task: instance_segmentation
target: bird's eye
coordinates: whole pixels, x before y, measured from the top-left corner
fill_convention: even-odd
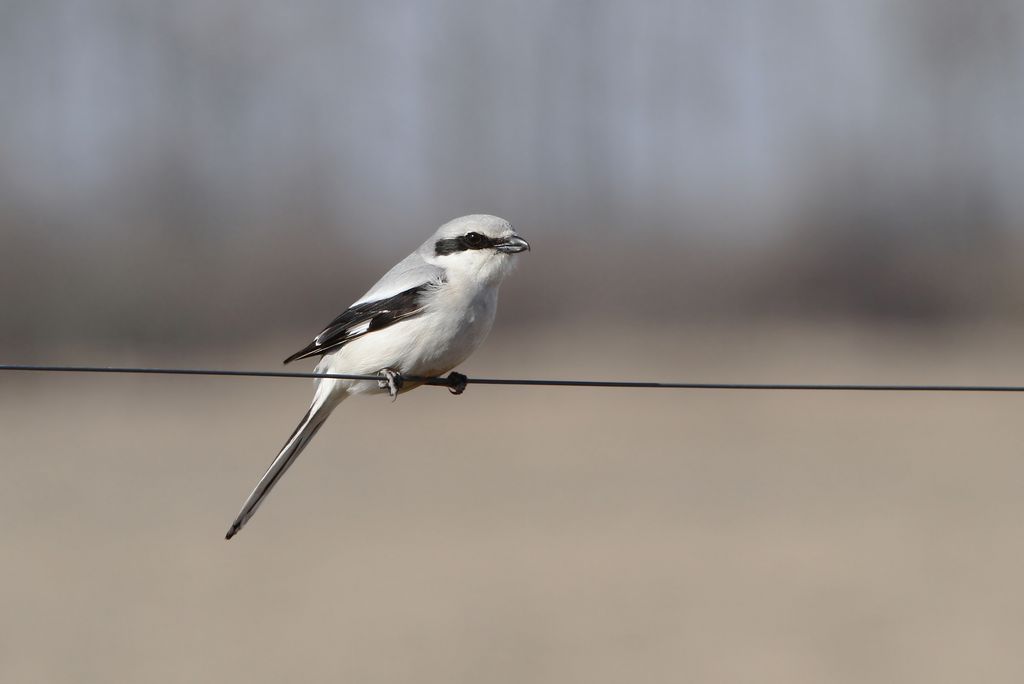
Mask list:
[[[473,248],[482,246],[484,242],[484,236],[475,232],[471,232],[465,235],[465,240],[467,245]]]

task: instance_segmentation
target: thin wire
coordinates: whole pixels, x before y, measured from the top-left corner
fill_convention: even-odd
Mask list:
[[[924,384],[853,384],[729,383],[665,382],[583,380],[480,378],[465,378],[466,384],[518,386],[617,388],[717,390],[825,391],[969,392],[980,393],[985,392],[1016,393],[1024,392],[1024,386]],[[381,375],[270,371],[172,368],[68,366],[41,365],[0,364],[0,371],[138,374],[243,377],[266,378],[319,378],[376,381],[381,380]],[[452,379],[439,377],[427,378],[403,376],[403,380],[435,386],[452,387],[456,384]]]

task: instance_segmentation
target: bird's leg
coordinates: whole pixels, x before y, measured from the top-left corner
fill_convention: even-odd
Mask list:
[[[453,371],[446,378],[448,384],[447,386],[450,392],[454,395],[461,395],[466,389],[468,382],[467,376]]]
[[[378,373],[381,377],[378,381],[379,388],[387,390],[390,397],[395,401],[399,392],[402,388],[404,381],[401,374],[389,368],[383,368]]]

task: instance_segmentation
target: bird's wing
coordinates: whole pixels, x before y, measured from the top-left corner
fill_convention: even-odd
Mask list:
[[[443,281],[443,270],[440,275],[425,282],[421,279],[418,284],[386,297],[366,301],[366,296],[333,320],[317,335],[309,345],[284,360],[285,365],[292,361],[322,354],[341,347],[355,339],[390,326],[400,321],[419,314],[423,309],[423,295],[436,289]]]

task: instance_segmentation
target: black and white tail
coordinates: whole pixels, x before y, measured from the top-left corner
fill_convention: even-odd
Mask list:
[[[271,490],[313,438],[338,402],[328,400],[326,395],[318,393],[312,405],[249,496],[227,533],[225,538],[229,540],[245,525]]]

